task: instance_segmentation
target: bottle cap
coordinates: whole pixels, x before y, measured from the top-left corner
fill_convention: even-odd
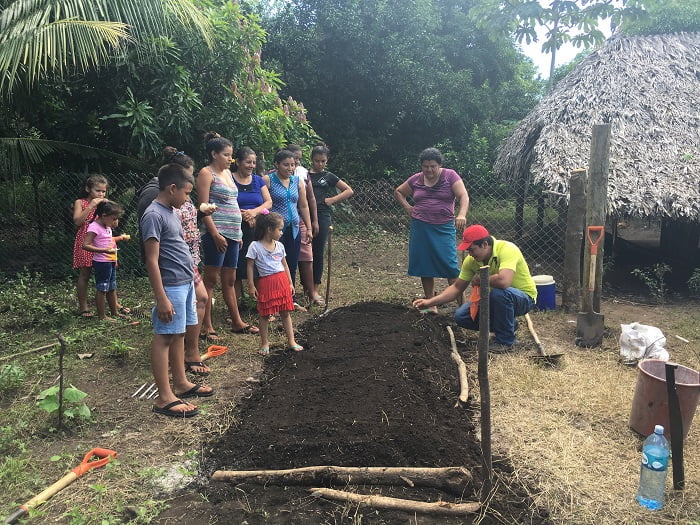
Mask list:
[[[654,431],[655,434],[663,434],[664,432],[664,427],[661,425],[656,425]]]

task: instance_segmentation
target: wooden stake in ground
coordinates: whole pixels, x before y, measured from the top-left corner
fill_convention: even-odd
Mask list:
[[[490,303],[489,266],[483,266],[479,268],[480,284],[479,325],[478,358],[478,375],[480,392],[481,418],[481,436],[482,460],[484,468],[481,501],[485,501],[489,497],[493,482],[493,475],[491,445],[491,419],[490,388],[488,374],[488,359],[490,319],[489,315]]]
[[[458,367],[458,371],[460,383],[460,389],[459,402],[464,403],[468,401],[469,390],[466,365],[459,354],[457,348],[454,334],[451,327],[447,325],[447,330],[450,337],[452,351],[451,352],[451,357]]]
[[[390,485],[426,487],[435,488],[461,497],[472,482],[472,475],[465,467],[424,468],[400,467],[351,467],[329,466],[312,466],[300,468],[281,470],[227,471],[216,471],[212,476],[212,481],[227,481],[237,483],[247,483],[308,486],[325,483],[345,486],[349,484]]]
[[[398,510],[407,512],[428,514],[435,515],[442,515],[461,516],[479,511],[481,505],[477,502],[470,502],[458,504],[440,501],[438,502],[422,502],[388,497],[376,495],[365,495],[325,488],[311,488],[310,491],[314,496],[341,501],[346,501],[369,507],[387,509]]]
[[[581,248],[583,240],[583,232],[585,220],[586,195],[585,188],[586,169],[580,168],[572,171],[569,183],[569,204],[567,214],[567,223],[565,237],[565,246],[563,280],[562,308],[567,312],[574,312],[583,311],[580,303],[581,281],[580,277],[581,263]]]
[[[63,364],[66,347],[66,341],[60,333],[57,337],[60,344],[59,359],[59,384],[58,399],[59,403],[58,410],[58,419],[57,428],[62,431],[63,428],[63,407],[64,385],[64,368]]]

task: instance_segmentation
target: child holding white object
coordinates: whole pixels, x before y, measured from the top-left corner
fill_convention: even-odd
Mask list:
[[[294,310],[294,304],[293,299],[294,289],[289,268],[286,261],[284,245],[279,240],[283,233],[284,221],[281,215],[273,212],[268,214],[263,213],[256,218],[255,231],[255,240],[251,244],[247,253],[247,275],[254,276],[254,267],[258,269],[259,279],[248,279],[249,294],[256,299],[259,315],[261,343],[258,353],[262,355],[269,355],[269,316],[279,313],[281,318],[288,343],[288,349],[296,352],[304,350],[295,340],[290,312]]]
[[[112,228],[117,227],[123,210],[121,206],[113,201],[103,200],[95,207],[95,219],[89,224],[82,247],[86,251],[93,253],[92,265],[95,273],[96,293],[96,306],[99,319],[113,322],[117,321],[106,315],[105,300],[113,316],[128,317],[119,312],[116,289],[117,241],[129,240],[130,236],[124,235],[112,237]]]

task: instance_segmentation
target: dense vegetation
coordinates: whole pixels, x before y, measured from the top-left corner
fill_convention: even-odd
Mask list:
[[[494,148],[512,124],[524,116],[534,106],[541,89],[531,62],[519,53],[508,35],[491,35],[479,28],[469,15],[473,2],[449,0],[389,0],[378,2],[314,0],[289,1],[263,23],[269,35],[264,51],[264,62],[281,72],[286,85],[282,91],[306,102],[314,127],[334,151],[334,160],[348,176],[377,178],[389,171],[413,169],[419,150],[436,144],[456,154],[458,167],[470,180],[489,171]]]

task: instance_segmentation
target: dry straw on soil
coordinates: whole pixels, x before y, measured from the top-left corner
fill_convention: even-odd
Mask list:
[[[564,523],[670,523],[682,523],[700,517],[700,469],[697,462],[700,452],[700,440],[696,422],[685,444],[686,491],[676,493],[668,491],[666,509],[652,514],[635,503],[634,496],[638,481],[641,438],[628,428],[628,422],[637,375],[636,369],[619,364],[616,352],[616,334],[605,341],[605,351],[579,349],[573,345],[573,328],[564,315],[534,314],[534,319],[544,334],[543,341],[550,352],[565,352],[564,364],[556,369],[537,367],[523,355],[499,356],[490,362],[494,449],[505,451],[523,477],[534,480],[542,491],[535,498],[538,504],[550,509],[554,520]],[[673,358],[686,363],[694,357],[681,349],[673,352]]]

